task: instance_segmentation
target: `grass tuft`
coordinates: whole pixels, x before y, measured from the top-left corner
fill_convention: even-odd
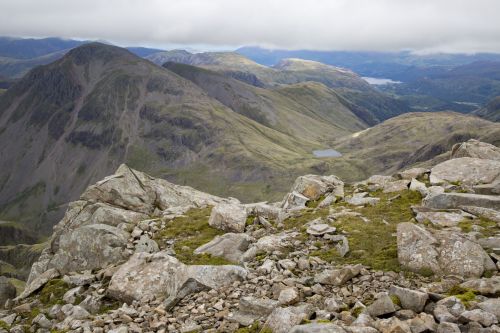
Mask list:
[[[410,206],[421,203],[421,195],[416,192],[407,190],[396,193],[383,193],[379,190],[371,194],[381,199],[376,205],[361,208],[357,210],[359,212],[370,220],[370,222],[364,222],[361,218],[350,216],[345,216],[340,218],[331,225],[337,227],[338,232],[346,232],[349,243],[350,251],[343,259],[334,248],[323,249],[311,253],[312,256],[316,256],[329,262],[335,262],[341,264],[355,264],[360,263],[378,270],[400,272],[401,268],[398,261],[397,252],[396,228],[398,223],[410,221],[414,216]],[[394,197],[397,193],[400,196],[391,201],[389,199]]]
[[[176,239],[174,247],[175,252],[178,259],[186,264],[201,265],[221,265],[230,264],[232,263],[222,258],[214,257],[208,254],[195,254],[193,253],[196,248],[209,242],[215,237],[223,234],[223,232],[208,225],[208,221],[212,207],[206,207],[208,208],[194,209],[189,210],[184,216],[178,217],[168,222],[165,228],[156,234],[155,239],[160,246],[165,246],[167,240]]]

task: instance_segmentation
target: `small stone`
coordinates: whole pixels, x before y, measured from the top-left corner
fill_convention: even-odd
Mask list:
[[[282,290],[281,291],[278,298],[278,302],[282,305],[291,305],[297,303],[300,299],[298,289],[294,287],[290,287]]]
[[[318,224],[314,224],[308,227],[306,231],[309,234],[315,236],[321,236],[327,234],[331,234],[335,233],[336,229],[335,227],[331,227],[330,225],[322,223]]]

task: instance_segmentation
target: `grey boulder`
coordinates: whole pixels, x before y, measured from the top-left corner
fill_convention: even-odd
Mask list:
[[[462,283],[460,286],[466,288],[474,290],[485,296],[496,295],[500,292],[500,276],[493,276],[495,277],[488,278],[472,279]]]
[[[464,206],[475,206],[495,210],[500,210],[500,196],[492,195],[485,195],[466,193],[440,193],[438,194],[429,194],[422,202],[424,206],[429,208],[436,209],[455,209]]]
[[[186,265],[162,251],[153,254],[149,254],[144,252],[135,254],[124,264],[118,269],[111,279],[108,291],[109,296],[121,301],[129,303],[135,300],[150,300],[158,298],[163,298],[176,297],[179,291],[183,290],[183,292],[191,285],[198,283],[212,289],[217,289],[238,281],[244,280],[247,274],[246,270],[238,266],[226,265],[220,266]]]
[[[220,230],[227,232],[231,232],[242,233],[245,229],[246,221],[248,214],[246,208],[240,204],[228,203],[217,204],[212,210],[209,220],[209,225]]]
[[[397,237],[398,259],[401,265],[406,268],[415,272],[431,271],[435,274],[453,274],[468,278],[479,277],[486,271],[496,270],[495,264],[480,245],[464,237],[459,233],[443,231],[436,231],[432,233],[424,227],[407,222],[398,224],[397,231]]]
[[[242,257],[249,247],[251,243],[251,237],[243,233],[227,233],[220,236],[216,236],[212,241],[197,248],[193,253],[198,254],[206,253],[216,257],[220,257],[232,262],[236,263],[241,261]]]
[[[314,281],[317,283],[337,286],[341,286],[351,279],[360,274],[363,265],[358,264],[354,265],[345,266],[339,269],[331,270],[325,270],[319,273],[314,277]]]
[[[304,320],[309,318],[314,313],[314,309],[312,305],[308,304],[298,306],[294,306],[283,308],[279,307],[274,309],[265,322],[264,327],[270,329],[274,333],[289,333],[291,329],[295,326],[300,324]]]
[[[474,158],[495,160],[500,161],[500,148],[488,143],[483,142],[473,139],[471,139],[466,142],[458,143],[453,146],[451,150],[451,158],[470,157]]]
[[[401,303],[401,308],[406,309],[412,310],[417,313],[422,312],[428,299],[428,294],[425,292],[404,288],[394,285],[390,287],[389,294],[397,296]]]
[[[492,183],[494,181],[500,176],[500,161],[467,157],[463,157],[459,158],[455,158],[441,163],[431,169],[431,182],[435,183],[440,181],[465,183],[471,185]]]

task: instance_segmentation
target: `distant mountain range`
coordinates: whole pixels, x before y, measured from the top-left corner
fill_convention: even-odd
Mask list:
[[[500,94],[500,54],[481,53],[477,54],[436,54],[420,55],[407,52],[358,52],[336,51],[303,51],[270,50],[254,47],[244,47],[235,51],[259,63],[271,66],[279,63],[282,59],[292,57],[313,60],[336,66],[348,68],[363,76],[389,79],[403,83],[395,84],[380,86],[382,90],[399,97],[413,108],[422,111],[433,111],[450,110],[467,113],[472,111]]]
[[[37,39],[29,38],[25,39],[21,38],[0,37],[0,76],[15,78],[19,78],[26,74],[31,69],[37,66],[47,64],[59,59],[70,50],[81,45],[92,42],[93,41],[84,41],[56,38],[47,38]],[[157,52],[162,50],[142,47],[129,47],[129,51],[139,56],[144,57]]]
[[[323,64],[318,62],[299,59],[284,59],[275,66],[269,67],[261,65],[237,53],[229,52],[210,52],[194,54],[184,51],[166,51],[150,55],[145,58],[160,65],[166,62],[175,62],[197,66],[215,71],[224,75],[258,87],[275,88],[285,85],[307,82],[318,82],[336,91],[346,102],[351,104],[351,110],[368,124],[372,125],[389,118],[410,111],[409,107],[403,102],[379,91],[370,85],[357,74],[349,70]]]

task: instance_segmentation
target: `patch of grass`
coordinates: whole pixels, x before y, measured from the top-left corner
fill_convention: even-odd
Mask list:
[[[393,303],[394,304],[400,307],[402,307],[401,301],[397,295],[390,295],[390,298]]]
[[[481,227],[480,233],[485,237],[493,236],[500,232],[500,228],[498,227],[497,223],[484,217],[481,217],[475,220],[466,219],[458,223],[458,225],[464,233],[472,232],[475,225]]]
[[[348,216],[341,217],[332,224],[340,231],[347,233],[349,243],[350,251],[344,258],[340,256],[335,248],[324,249],[311,253],[311,255],[320,257],[321,259],[331,262],[336,262],[342,264],[355,264],[360,263],[378,270],[399,272],[401,269],[397,257],[397,244],[395,234],[398,223],[410,221],[413,217],[413,213],[410,207],[421,202],[421,195],[417,192],[407,190],[396,193],[383,193],[379,190],[371,194],[381,199],[376,205],[364,207],[357,210],[371,221],[367,223],[358,217]],[[391,201],[388,200],[399,194],[399,197]]]
[[[0,320],[0,329],[3,329],[8,331],[10,330],[10,326],[5,322]]]
[[[165,246],[165,242],[171,239],[175,239],[174,249],[178,259],[186,264],[205,265],[219,265],[230,264],[232,263],[222,258],[214,257],[208,254],[194,254],[193,251],[200,246],[209,242],[215,237],[224,233],[224,232],[210,226],[208,222],[211,210],[211,206],[206,208],[189,210],[184,216],[178,217],[168,222],[165,228],[156,234],[155,239],[160,246]]]
[[[430,277],[434,275],[434,272],[429,268],[423,268],[416,272],[416,273],[424,277]]]
[[[245,224],[247,226],[253,225],[255,220],[255,216],[251,215],[247,216],[247,218]]]
[[[16,294],[19,295],[24,291],[26,284],[26,282],[15,278],[10,278],[9,281],[10,282],[13,284],[16,289]]]
[[[303,212],[299,216],[295,217],[291,217],[284,220],[284,226],[286,230],[296,228],[300,230],[304,228],[305,224],[319,217],[323,218],[329,215],[329,208],[324,208],[317,210],[312,209],[314,208],[307,208],[301,211]]]
[[[61,279],[54,279],[46,283],[39,293],[39,298],[40,302],[46,306],[50,307],[54,305],[59,304],[63,305],[64,303],[62,299],[63,295],[71,288],[68,284]]]
[[[470,303],[476,299],[476,291],[472,289],[468,288],[465,288],[458,285],[456,285],[449,290],[447,294],[449,296],[454,296],[461,301],[463,305],[467,308],[469,308],[471,304]]]
[[[483,277],[487,278],[491,278],[493,276],[494,272],[495,271],[493,271],[489,270],[491,271],[486,271],[483,273]]]
[[[352,308],[351,313],[352,315],[357,318],[362,312],[365,309],[361,307],[357,307],[353,309]]]

